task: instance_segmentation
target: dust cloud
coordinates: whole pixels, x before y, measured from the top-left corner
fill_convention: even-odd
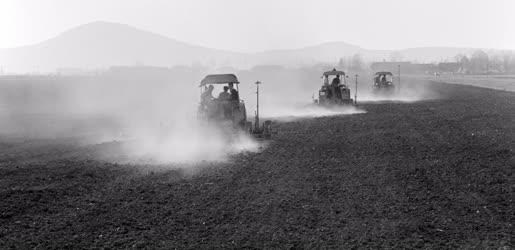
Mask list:
[[[240,96],[246,104],[248,121],[253,121],[256,108],[256,81],[260,81],[260,116],[264,119],[271,119],[279,122],[316,117],[365,113],[364,109],[351,106],[336,108],[325,108],[314,105],[313,100],[321,84],[320,74],[327,68],[302,68],[292,69],[279,66],[259,66],[248,70],[183,67],[166,68],[139,66],[135,67],[115,67],[96,74],[80,76],[20,76],[0,79],[0,138],[19,137],[27,140],[42,139],[62,140],[71,138],[80,145],[112,144],[115,149],[101,153],[114,161],[121,158],[126,162],[156,163],[161,164],[166,163],[210,161],[225,161],[230,155],[245,151],[256,152],[265,145],[245,134],[229,132],[223,127],[215,127],[199,123],[196,116],[199,99],[199,82],[206,74],[219,73],[235,73],[240,81],[239,88]],[[418,84],[408,79],[403,80],[400,91],[389,95],[372,94],[372,81],[362,77],[358,85],[358,103],[388,101],[410,102],[437,98],[428,88],[426,84]],[[352,98],[354,98],[355,85],[349,80]],[[214,90],[215,98],[220,90]]]
[[[271,119],[279,121],[291,121],[300,119],[320,117],[342,115],[347,115],[365,113],[365,110],[355,107],[350,105],[341,107],[323,107],[312,104],[297,104],[289,103],[291,104],[276,105],[265,105],[272,108],[265,110],[262,115],[264,118]]]
[[[373,84],[372,80],[367,81],[367,80],[359,82],[358,87],[358,102],[415,102],[419,101],[435,99],[439,98],[438,94],[431,90],[430,86],[427,82],[418,80],[417,79],[405,77],[406,78],[401,80],[401,84],[399,86],[398,81],[394,82],[395,86],[395,90],[391,92],[373,92]],[[372,76],[368,78],[373,79]]]
[[[116,162],[157,164],[176,163],[189,163],[205,161],[226,161],[230,155],[246,151],[256,152],[263,145],[247,135],[234,133],[225,129],[202,124],[195,118],[199,99],[199,90],[198,85],[202,74],[186,70],[182,72],[172,72],[168,69],[149,68],[125,69],[111,70],[95,76],[58,77],[54,76],[33,76],[8,81],[3,79],[1,83],[2,93],[0,104],[2,120],[0,136],[21,138],[26,141],[35,140],[53,140],[65,143],[73,143],[88,147],[111,144],[109,152],[99,152],[103,159],[109,159]]]
[[[145,164],[186,163],[192,163],[204,161],[218,162],[227,160],[230,155],[242,152],[258,152],[263,145],[247,135],[241,132],[234,133],[215,127],[204,127],[197,123],[193,123],[187,124],[176,124],[172,127],[163,127],[150,131],[136,133],[132,133],[134,139],[123,145],[124,152],[129,155],[129,162]]]
[[[249,102],[247,102],[248,110],[255,111],[256,87],[254,83],[258,80],[263,83],[260,86],[260,114],[263,118],[281,121],[288,121],[300,119],[326,116],[341,115],[347,115],[364,113],[364,110],[352,106],[333,108],[327,108],[314,105],[313,98],[317,97],[319,89],[322,83],[321,73],[330,68],[301,68],[295,69],[278,66],[258,66],[249,71],[242,71],[239,76],[246,85],[247,89],[243,92]],[[249,112],[247,114],[255,114]]]

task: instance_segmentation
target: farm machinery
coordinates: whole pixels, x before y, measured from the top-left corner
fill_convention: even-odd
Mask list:
[[[379,94],[381,93],[384,94],[394,93],[395,89],[394,79],[393,75],[391,72],[383,71],[379,71],[381,72],[376,72],[374,76],[373,89],[374,93]]]
[[[272,132],[271,121],[267,120],[260,124],[259,113],[259,86],[261,82],[256,82],[256,96],[257,108],[255,115],[254,124],[247,120],[247,113],[244,100],[240,99],[239,94],[239,82],[237,77],[233,74],[212,74],[205,77],[200,84],[200,89],[201,101],[199,106],[197,115],[199,119],[210,124],[216,124],[224,128],[228,128],[247,132],[258,138],[271,138]],[[222,91],[216,99],[212,94],[215,85],[224,85]]]
[[[347,83],[348,76],[342,71],[337,70],[333,68],[333,70],[325,72],[322,74],[323,83],[321,87],[318,92],[318,99],[314,99],[314,103],[323,106],[328,106],[349,105],[354,103],[354,101],[351,97],[350,89]]]

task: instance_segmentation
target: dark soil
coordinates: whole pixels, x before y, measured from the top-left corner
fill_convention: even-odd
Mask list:
[[[243,247],[276,248],[505,248],[514,247],[515,187],[513,172],[515,165],[515,93],[439,83],[427,83],[442,99],[409,103],[368,103],[360,106],[368,112],[364,114],[307,119],[277,124],[278,134],[260,153],[247,153],[236,155],[227,163],[208,163],[183,169],[171,169],[178,166],[137,166],[106,163],[89,156],[82,147],[41,142],[0,142],[0,248],[130,248],[239,248]]]

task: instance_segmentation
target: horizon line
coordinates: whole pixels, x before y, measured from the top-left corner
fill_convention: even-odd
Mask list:
[[[216,48],[195,43],[187,42],[156,32],[140,28],[132,25],[110,21],[97,20],[77,25],[62,31],[55,35],[49,38],[43,39],[41,41],[28,44],[10,47],[2,47],[0,50],[7,50],[35,46],[56,38],[66,33],[74,30],[78,28],[95,24],[104,24],[120,26],[127,26],[128,28],[148,33],[169,39],[191,46],[200,47],[208,49],[243,54],[255,54],[275,52],[290,51],[300,50],[312,48],[330,44],[336,44],[340,43],[345,45],[357,47],[359,49],[369,51],[400,51],[414,49],[425,49],[429,48],[442,49],[459,49],[482,50],[511,51],[515,51],[515,49],[492,48],[480,47],[466,47],[438,45],[431,45],[410,47],[394,49],[391,48],[387,49],[365,48],[355,44],[344,41],[327,41],[309,45],[293,48],[279,48],[254,51],[237,51],[233,50]]]

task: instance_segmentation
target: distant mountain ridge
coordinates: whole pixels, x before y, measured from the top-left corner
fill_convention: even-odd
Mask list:
[[[205,62],[222,60],[238,62],[244,56],[240,53],[211,49],[187,44],[161,35],[131,27],[127,25],[103,22],[94,22],[66,31],[55,37],[40,43],[33,45],[9,49],[0,49],[0,64],[8,69],[13,68],[18,69],[50,71],[59,68],[84,68],[88,69],[103,68],[115,65],[127,65],[142,64],[160,66],[170,66],[183,64],[190,65],[194,62]]]
[[[79,68],[88,70],[105,68],[116,65],[145,65],[169,67],[179,65],[190,65],[198,63],[211,67],[221,67],[228,66],[244,68],[262,64],[273,64],[287,66],[296,66],[324,62],[337,62],[339,58],[359,53],[367,60],[388,60],[393,50],[370,50],[343,42],[332,42],[298,49],[274,50],[255,53],[242,53],[215,49],[184,43],[168,37],[122,24],[106,22],[94,22],[79,26],[64,32],[57,36],[37,44],[7,49],[0,49],[0,65],[5,71],[18,72],[51,72],[61,68]],[[396,51],[406,60],[429,61],[438,61],[451,58],[460,53],[469,54],[475,49],[465,48],[429,47],[431,48],[413,48]]]

